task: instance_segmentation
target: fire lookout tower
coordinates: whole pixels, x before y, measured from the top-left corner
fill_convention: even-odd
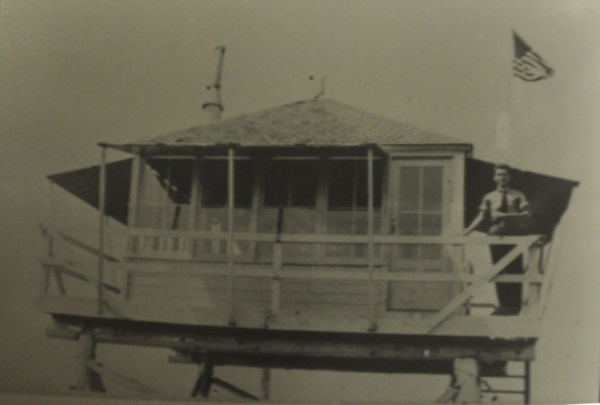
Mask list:
[[[445,401],[478,402],[481,398],[480,377],[505,375],[506,361],[525,362],[525,402],[529,402],[528,364],[533,360],[551,275],[546,273],[544,254],[577,182],[516,170],[512,182],[529,196],[533,215],[530,233],[520,236],[461,236],[466,223],[475,216],[482,196],[492,189],[493,164],[471,158],[472,145],[319,97],[134,143],[101,144],[102,165],[49,176],[50,180],[100,210],[99,246],[92,246],[58,229],[42,228],[50,244],[44,264],[45,284],[37,306],[56,321],[50,336],[79,340],[83,349],[80,389],[103,391],[102,377],[111,377],[94,358],[94,345],[106,343],[168,348],[175,352],[170,361],[199,364],[203,370],[192,393],[207,396],[213,383],[244,396],[248,394],[213,376],[213,368],[220,365],[455,375]],[[484,286],[499,282],[523,284],[522,310],[518,316],[490,316],[491,309],[477,307],[472,298]],[[473,269],[464,253],[468,245],[514,245],[504,258],[485,269]],[[123,224],[116,232],[127,248],[121,258],[106,250],[107,217]],[[88,267],[61,253],[62,244],[74,247],[94,260]],[[500,275],[505,266],[521,256],[524,263],[524,275]],[[133,158],[106,163],[108,149],[129,153]],[[132,380],[123,381],[134,389],[149,393],[152,389]]]

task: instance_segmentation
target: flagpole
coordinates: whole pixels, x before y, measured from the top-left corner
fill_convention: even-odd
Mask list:
[[[508,128],[508,133],[509,141],[512,137],[513,133],[512,116],[513,118],[512,110],[513,104],[514,76],[513,67],[515,54],[514,45],[514,37],[515,31],[511,30],[509,59],[510,63],[508,71],[507,100],[507,106]]]
[[[506,154],[512,135],[511,123],[512,113],[513,81],[514,45],[514,37],[511,36],[508,55],[509,55],[510,66],[508,66],[505,86],[500,94],[504,93],[503,100],[501,103],[502,109],[498,117],[496,128],[496,141],[495,148],[497,156],[495,160],[506,160]],[[503,51],[501,55],[506,55]]]

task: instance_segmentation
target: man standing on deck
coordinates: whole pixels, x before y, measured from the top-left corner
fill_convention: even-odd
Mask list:
[[[527,220],[530,216],[529,204],[524,194],[520,191],[509,188],[510,178],[510,167],[505,164],[495,165],[494,174],[494,180],[497,186],[495,190],[485,195],[480,206],[478,215],[464,232],[465,236],[469,234],[487,219],[491,221],[491,225],[487,234],[494,236],[511,236],[524,234]],[[518,315],[521,309],[522,287],[521,283],[496,283],[496,289],[499,307],[492,315]],[[492,260],[494,264],[501,260],[505,255],[516,246],[510,245],[490,245]],[[522,256],[520,255],[504,268],[500,274],[523,274]]]

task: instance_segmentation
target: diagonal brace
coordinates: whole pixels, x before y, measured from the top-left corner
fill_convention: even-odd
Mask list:
[[[525,253],[528,248],[533,242],[529,238],[516,246],[499,261],[491,267],[491,269],[487,272],[478,280],[473,283],[462,292],[456,296],[440,311],[426,320],[426,329],[423,333],[428,334],[438,326],[456,310],[475,294],[479,290],[492,280],[511,262],[520,255]]]

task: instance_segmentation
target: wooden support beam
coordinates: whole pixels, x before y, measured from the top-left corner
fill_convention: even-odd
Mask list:
[[[234,192],[235,188],[234,181],[235,181],[234,170],[234,151],[231,146],[228,150],[228,232],[227,249],[228,265],[229,285],[228,290],[230,310],[228,325],[235,326],[236,322],[234,288],[235,271],[234,262],[234,245],[235,241],[234,236],[234,212],[235,196]]]
[[[191,192],[188,217],[187,229],[192,231],[196,229],[197,218],[197,214],[199,203],[199,198],[200,196],[199,189],[201,181],[201,162],[199,158],[194,158],[193,165]],[[191,257],[195,257],[195,242],[193,242],[191,247],[192,251]]]
[[[65,241],[79,248],[84,251],[96,256],[101,257],[106,261],[114,262],[118,262],[120,260],[110,255],[104,252],[101,253],[99,250],[85,243],[70,235],[69,235],[62,231],[58,231],[59,236]]]
[[[100,374],[88,366],[88,362],[95,361],[95,341],[89,333],[83,333],[79,336],[76,360],[77,368],[78,380],[75,385],[70,388],[76,391],[101,392],[105,392],[106,390]]]
[[[524,364],[524,372],[523,376],[524,380],[524,404],[530,404],[531,402],[531,362],[529,361],[525,361]]]
[[[132,173],[130,190],[129,201],[129,205],[127,223],[129,227],[134,227],[137,223],[137,218],[139,206],[139,195],[141,187],[140,186],[142,178],[142,170],[144,162],[142,158],[139,154],[139,147],[135,149],[135,153],[132,164]]]
[[[42,264],[46,267],[51,268],[58,274],[65,274],[84,282],[90,283],[96,285],[100,284],[105,289],[116,294],[120,294],[121,290],[119,288],[107,283],[100,283],[97,278],[88,276],[84,273],[85,270],[74,263],[69,262],[56,258],[44,258]]]
[[[216,377],[212,377],[212,383],[244,399],[259,400],[259,398],[227,382]]]
[[[39,298],[41,298],[45,296],[49,293],[50,287],[51,268],[48,266],[42,265],[42,285],[40,293]]]
[[[126,319],[128,318],[120,307],[109,297],[105,296],[102,301],[103,308],[106,309],[109,314],[115,318]]]
[[[376,288],[374,276],[374,231],[373,227],[374,217],[374,207],[373,209],[374,202],[373,155],[373,150],[369,147],[367,157],[367,171],[368,193],[368,277],[368,288],[369,296],[368,300],[369,304],[369,323],[368,330],[373,333],[377,328],[376,319],[376,313],[377,307],[375,301],[375,288]]]
[[[536,317],[541,315],[542,309],[540,306],[541,290],[542,286],[540,284],[536,283],[525,282],[523,290],[523,306],[522,315],[527,316]],[[526,272],[527,279],[541,276],[543,272],[542,266],[543,254],[543,245],[539,244],[535,244],[530,247],[527,257]]]
[[[234,364],[251,360],[260,363],[260,358],[302,356],[310,363],[325,362],[332,358],[345,359],[356,362],[375,360],[394,362],[398,361],[419,360],[429,361],[440,360],[452,360],[458,357],[469,357],[488,362],[501,361],[522,361],[534,359],[534,340],[495,339],[485,338],[438,336],[417,336],[368,334],[360,341],[350,342],[340,345],[340,337],[324,333],[317,337],[313,334],[292,333],[292,337],[284,338],[286,332],[280,331],[278,337],[260,336],[252,336],[243,331],[237,332],[238,328],[225,328],[232,332],[231,336],[223,336],[224,331],[198,330],[197,326],[189,325],[191,329],[188,334],[180,330],[170,332],[164,328],[153,327],[154,332],[142,329],[136,332],[110,328],[103,326],[94,330],[94,338],[100,343],[169,348],[175,350],[178,355],[169,357],[169,361],[197,364],[204,361],[203,353],[210,353],[214,364]]]
[[[280,273],[282,266],[282,247],[281,243],[275,243],[273,246],[273,277],[271,283],[271,314],[274,315],[278,314],[280,309],[281,283]]]
[[[454,400],[455,403],[481,403],[482,397],[479,381],[480,382],[477,360],[470,358],[458,358],[454,360],[454,371],[455,383],[458,388],[458,392]]]
[[[64,285],[64,281],[62,275],[62,273],[56,268],[54,268],[54,273],[56,281],[59,291],[61,295],[66,295],[66,290]]]
[[[270,383],[271,379],[270,368],[266,367],[262,369],[261,383],[262,399],[265,400],[269,400],[270,398]]]
[[[82,250],[95,256],[99,256],[100,254],[98,249],[62,231],[54,229],[51,227],[44,224],[39,224],[41,230],[43,234],[52,240],[52,247],[56,243],[56,240],[60,239]],[[106,261],[114,262],[118,262],[120,260],[108,254],[104,253],[103,256]],[[49,252],[48,256],[53,258],[53,248],[49,247]]]
[[[98,271],[97,298],[98,302],[97,307],[97,311],[100,316],[103,312],[103,307],[102,303],[103,295],[103,289],[102,284],[104,276],[104,254],[105,232],[105,221],[106,199],[106,147],[102,146],[101,151],[101,160],[99,180],[99,234],[98,249],[99,253],[98,258]]]
[[[210,358],[206,357],[203,361],[200,366],[200,372],[197,380],[193,388],[191,395],[192,397],[196,397],[200,394],[203,398],[207,398],[209,395],[211,386],[214,381],[213,372],[214,374],[214,364]]]
[[[542,316],[546,308],[546,304],[549,297],[549,294],[553,279],[553,274],[557,266],[557,263],[553,263],[553,265],[549,265],[546,259],[545,263],[543,260],[540,270],[544,279],[540,293],[540,305],[539,303],[540,312],[539,316]],[[550,258],[552,244],[547,249],[548,261]]]
[[[437,236],[377,235],[373,235],[373,243],[386,245],[399,244],[463,245],[489,245],[493,244],[504,245],[515,245],[523,243],[531,244],[538,240],[542,235],[516,236],[501,237],[497,236],[471,237],[445,235]],[[368,244],[368,235],[330,234],[285,234],[269,233],[235,232],[235,241],[275,242],[279,241],[283,243],[305,243],[320,244],[324,243],[347,244]],[[230,232],[195,231],[187,230],[150,229],[136,228],[130,230],[130,235],[143,236],[163,236],[189,238],[199,238],[211,240],[227,240]]]

